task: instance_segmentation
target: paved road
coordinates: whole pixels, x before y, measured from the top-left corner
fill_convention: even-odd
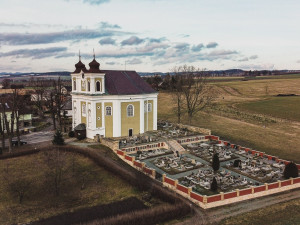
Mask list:
[[[23,135],[21,135],[21,140],[26,141],[28,145],[29,144],[37,144],[43,142],[49,141],[53,139],[54,131],[42,131],[38,132],[33,132],[29,134]],[[8,140],[6,140],[6,146],[8,146]],[[15,138],[14,136],[13,140],[17,140],[16,136]]]

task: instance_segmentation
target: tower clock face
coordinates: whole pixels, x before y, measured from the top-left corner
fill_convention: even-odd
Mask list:
[[[84,79],[84,73],[82,73],[82,79]]]

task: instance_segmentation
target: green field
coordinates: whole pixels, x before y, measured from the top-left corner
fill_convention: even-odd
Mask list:
[[[248,102],[237,104],[236,107],[242,110],[244,110],[248,111],[252,113],[263,114],[284,119],[299,121],[300,123],[300,96],[290,96],[288,97],[274,97],[263,100]]]
[[[0,165],[0,224],[4,225],[9,224],[27,223],[41,218],[45,218],[82,208],[103,204],[107,204],[116,201],[122,200],[131,197],[136,197],[141,198],[142,194],[137,189],[113,174],[98,166],[94,162],[87,158],[67,152],[63,159],[64,165],[62,175],[63,180],[60,186],[60,194],[56,195],[53,188],[53,181],[46,179],[53,176],[53,169],[50,174],[45,161],[45,156],[42,152],[38,154],[11,159],[1,160]],[[20,205],[18,195],[14,190],[17,187],[22,188],[22,184],[25,191],[24,199]]]
[[[292,200],[287,202],[274,205],[247,213],[238,216],[232,217],[224,220],[219,224],[226,225],[237,225],[241,224],[256,225],[263,225],[267,224],[278,225],[285,225],[300,224],[300,199],[295,199],[297,200]]]

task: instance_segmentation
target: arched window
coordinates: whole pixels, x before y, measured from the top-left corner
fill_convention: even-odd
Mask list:
[[[88,86],[87,84],[88,88],[87,86],[88,92],[90,92],[90,81],[88,81]]]
[[[96,91],[99,92],[101,91],[101,83],[102,82],[98,81],[96,83]]]
[[[111,116],[112,114],[112,109],[109,105],[107,108],[106,106],[106,114],[107,116]]]
[[[152,104],[150,103],[148,103],[148,112],[151,112],[152,110]]]
[[[82,114],[85,115],[86,113],[86,104],[82,104]]]
[[[133,105],[128,105],[127,108],[127,116],[129,117],[133,117],[134,115],[134,109]]]
[[[73,80],[73,90],[76,90],[76,80]]]

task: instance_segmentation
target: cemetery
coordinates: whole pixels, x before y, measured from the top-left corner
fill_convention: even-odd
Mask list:
[[[267,195],[273,188],[282,188],[283,186],[300,184],[299,178],[291,178],[288,182],[283,175],[286,166],[289,162],[270,155],[221,140],[217,136],[194,132],[185,128],[181,128],[169,123],[160,123],[158,131],[149,133],[129,139],[124,139],[119,141],[120,150],[116,153],[136,168],[156,179],[160,180],[166,186],[196,202],[201,206],[208,207],[207,203],[224,200],[230,196],[238,199],[242,195],[251,194],[254,198],[257,191]],[[223,204],[228,204],[225,200]],[[297,165],[298,170],[300,166]]]

